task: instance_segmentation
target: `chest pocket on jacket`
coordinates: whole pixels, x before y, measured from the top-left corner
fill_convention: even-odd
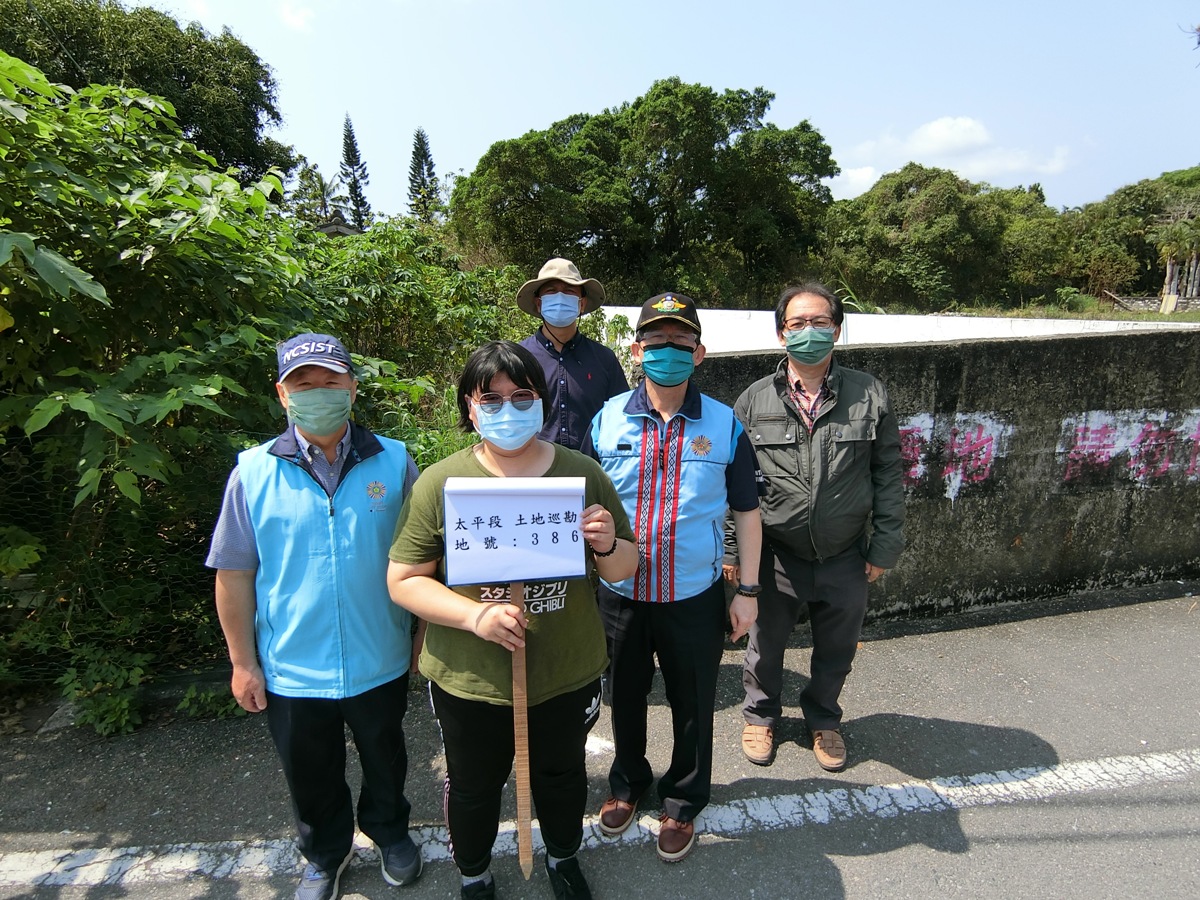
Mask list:
[[[830,477],[836,477],[856,466],[865,465],[869,460],[872,444],[875,438],[875,421],[871,419],[860,419],[830,426],[831,446]]]
[[[795,476],[799,473],[798,454],[798,430],[801,426],[795,420],[788,417],[762,417],[753,422],[748,432],[751,442],[754,447],[760,468],[764,476]]]

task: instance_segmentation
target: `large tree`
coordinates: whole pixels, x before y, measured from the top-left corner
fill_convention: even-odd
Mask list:
[[[343,133],[343,154],[340,169],[340,177],[347,189],[352,220],[358,229],[365,230],[370,222],[371,208],[365,196],[365,186],[370,182],[366,165],[361,156],[350,116],[347,112],[344,120]]]
[[[41,69],[51,81],[78,89],[89,84],[109,84],[138,88],[170,102],[185,138],[214,157],[221,168],[235,167],[242,184],[254,183],[272,166],[288,171],[294,164],[291,149],[266,136],[265,132],[282,121],[276,102],[276,83],[269,67],[243,42],[226,29],[220,35],[211,35],[195,22],[184,28],[167,14],[148,7],[128,8],[113,0],[0,0],[0,49]]]
[[[427,134],[423,128],[418,127],[415,132],[409,170],[409,187],[408,196],[410,213],[419,220],[428,224],[432,223],[439,207],[438,184],[433,160]]]
[[[1200,166],[1165,173],[1156,181],[1163,186],[1166,197],[1163,211],[1159,214],[1147,235],[1157,248],[1164,272],[1161,294],[1188,297],[1200,296]]]
[[[1047,206],[1040,187],[1001,189],[963,179],[950,171],[912,163],[882,177],[870,190],[855,199],[836,203],[829,213],[823,269],[832,280],[844,282],[866,305],[883,307],[900,305],[921,310],[938,311],[957,304],[1016,304],[1033,299],[1053,299],[1054,275],[1061,275],[1063,247],[1055,212]]]
[[[786,130],[762,121],[774,96],[764,89],[716,91],[672,78],[656,82],[643,97],[596,115],[577,114],[541,130],[492,145],[470,176],[457,180],[451,202],[451,221],[468,246],[494,248],[503,258],[529,270],[555,255],[567,256],[606,281],[614,297],[631,303],[667,288],[693,292],[706,303],[730,306],[764,306],[780,281],[801,274],[818,239],[830,193],[823,181],[839,172],[824,139],[806,120]]]
[[[1160,179],[1147,179],[1121,187],[1102,200],[1064,211],[1062,215],[1062,227],[1066,236],[1067,270],[1076,285],[1090,294],[1099,296],[1104,292],[1149,296],[1157,292],[1161,285],[1160,251],[1151,233],[1167,213],[1175,192],[1169,182]]]

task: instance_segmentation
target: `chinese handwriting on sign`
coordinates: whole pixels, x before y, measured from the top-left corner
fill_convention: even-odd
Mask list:
[[[551,545],[568,540],[577,544],[582,538],[578,528],[579,514],[572,509],[548,512],[531,512],[528,516],[518,513],[508,523],[499,515],[492,515],[485,518],[478,515],[474,516],[469,524],[461,517],[455,522],[454,531],[476,534],[490,530],[507,530],[515,547],[523,539],[532,547],[537,547],[548,541]],[[483,533],[482,548],[490,550],[499,549],[500,545],[498,535]],[[471,550],[470,537],[458,537],[456,533],[455,544],[457,550]]]
[[[585,542],[580,529],[586,483],[583,478],[542,478],[449,478],[444,491],[446,534],[446,567],[448,584],[496,584],[504,582],[582,577],[586,572]]]

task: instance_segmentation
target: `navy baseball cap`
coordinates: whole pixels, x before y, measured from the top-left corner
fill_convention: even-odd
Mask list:
[[[353,373],[353,365],[348,351],[338,339],[330,335],[313,333],[304,333],[295,336],[277,345],[278,370],[278,379],[281,383],[296,368],[307,365],[317,365],[339,373]]]

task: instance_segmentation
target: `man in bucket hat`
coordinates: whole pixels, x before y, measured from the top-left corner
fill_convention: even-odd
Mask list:
[[[216,570],[216,605],[233,667],[232,690],[237,703],[251,713],[265,712],[290,791],[300,851],[308,863],[295,894],[296,900],[329,900],[337,896],[340,875],[352,856],[356,815],[345,776],[345,726],[353,735],[364,774],[357,807],[358,827],[377,844],[383,878],[392,885],[409,884],[421,875],[422,856],[409,834],[410,805],[404,793],[408,759],[401,722],[407,705],[411,643],[411,615],[390,602],[386,581],[389,550],[400,509],[418,472],[403,442],[380,437],[348,420],[358,387],[349,353],[337,337],[306,332],[281,343],[277,349],[279,379],[275,389],[290,423],[283,435],[241,453],[229,479],[206,565]]]
[[[536,278],[526,282],[516,294],[518,308],[542,320],[539,329],[520,344],[532,352],[542,367],[550,393],[548,397],[550,412],[539,435],[544,440],[578,450],[594,415],[608,398],[628,390],[626,377],[613,351],[578,332],[578,318],[599,308],[605,298],[604,287],[595,279],[584,279],[575,264],[566,259],[554,258],[543,265]]]

